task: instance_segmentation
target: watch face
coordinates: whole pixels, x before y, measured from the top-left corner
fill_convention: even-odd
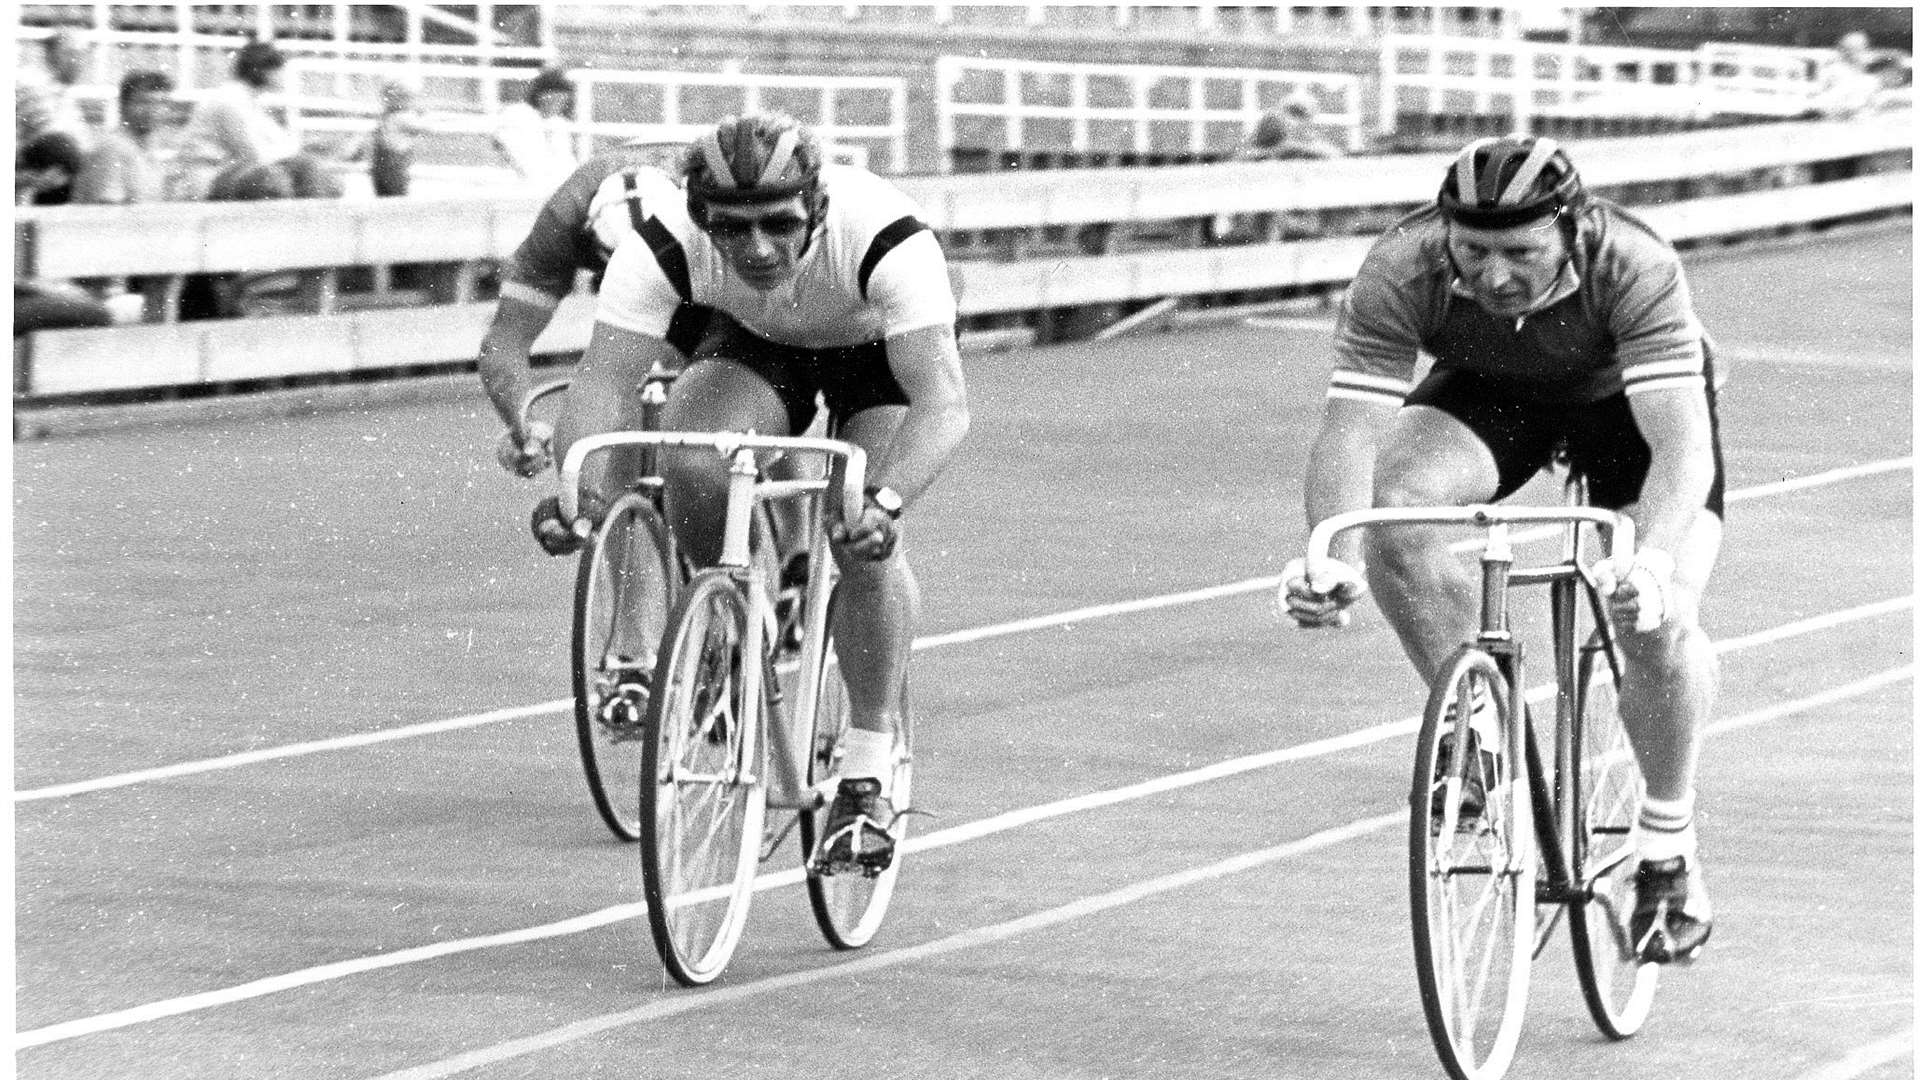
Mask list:
[[[889,488],[880,487],[871,489],[869,493],[875,505],[888,514],[898,516],[903,508],[903,501],[898,493]]]

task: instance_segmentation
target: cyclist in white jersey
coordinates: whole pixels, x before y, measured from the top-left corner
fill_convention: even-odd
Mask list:
[[[554,447],[557,455],[584,435],[637,425],[640,376],[656,362],[679,363],[675,346],[691,320],[705,319],[704,329],[665,406],[665,429],[796,434],[808,428],[821,395],[840,436],[869,454],[867,498],[860,516],[834,531],[834,553],[842,574],[831,629],[848,686],[851,716],[839,786],[825,831],[830,859],[884,867],[891,857],[890,759],[919,594],[905,557],[903,518],[947,464],[969,428],[967,394],[955,338],[956,305],[940,246],[915,203],[890,183],[860,168],[826,165],[818,136],[788,116],[766,113],[727,118],[695,141],[683,164],[684,192],[643,193],[639,240],[617,247],[603,283],[592,337],[573,382]],[[662,455],[670,522],[697,563],[712,564],[718,557],[725,511],[726,467],[712,455],[686,451]],[[627,480],[632,461],[601,454],[589,462],[582,486],[602,496],[582,500],[592,514]],[[535,511],[535,533],[550,550],[567,550],[570,540],[551,498]]]

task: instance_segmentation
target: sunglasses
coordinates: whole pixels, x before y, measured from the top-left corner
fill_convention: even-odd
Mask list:
[[[710,215],[705,229],[717,240],[738,242],[748,240],[756,228],[773,241],[790,240],[803,234],[810,225],[808,218],[793,214],[776,214],[764,216],[740,217]]]

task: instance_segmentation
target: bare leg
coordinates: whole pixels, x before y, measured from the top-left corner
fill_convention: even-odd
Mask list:
[[[1398,526],[1369,530],[1365,544],[1369,582],[1381,610],[1422,679],[1430,684],[1447,657],[1477,630],[1478,586],[1470,567],[1448,549],[1449,532],[1442,527]],[[1464,424],[1438,409],[1416,405],[1401,410],[1381,449],[1375,476],[1376,507],[1447,506],[1488,501],[1497,487],[1497,470],[1490,452]]]
[[[1720,519],[1705,511],[1698,514],[1676,559],[1673,615],[1658,630],[1642,633],[1616,626],[1625,665],[1619,699],[1622,717],[1645,779],[1649,799],[1682,800],[1692,792],[1697,766],[1700,732],[1717,696],[1718,663],[1709,639],[1699,623],[1699,600],[1718,553],[1723,529]]]
[[[904,535],[887,559],[877,562],[843,556],[837,548],[834,554],[842,573],[832,629],[836,650],[848,687],[851,727],[886,734],[896,730],[902,708],[906,668],[919,606],[919,588],[906,559]],[[849,419],[841,436],[874,454],[886,448],[905,410],[902,406],[882,406],[862,411]]]
[[[748,368],[725,360],[705,360],[689,366],[675,382],[661,421],[665,430],[710,431],[756,431],[764,435],[788,435],[786,411],[773,387]],[[660,457],[665,478],[669,522],[682,548],[697,566],[712,566],[719,558],[724,537],[729,463],[707,449],[666,449]]]

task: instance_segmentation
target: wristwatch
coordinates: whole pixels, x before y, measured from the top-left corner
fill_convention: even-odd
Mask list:
[[[883,486],[869,486],[864,489],[865,497],[874,505],[893,519],[898,520],[903,512],[904,504],[902,497],[891,488]]]

